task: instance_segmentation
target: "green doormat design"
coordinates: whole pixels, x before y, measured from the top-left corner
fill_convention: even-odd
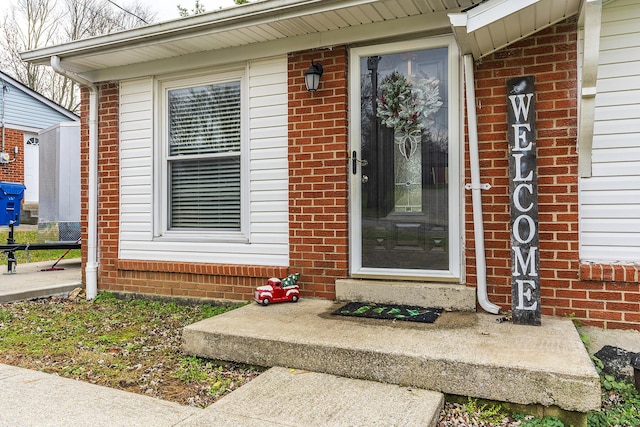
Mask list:
[[[429,323],[433,323],[439,317],[443,310],[435,308],[427,308],[415,306],[385,304],[381,304],[354,302],[351,302],[332,313],[337,315],[383,319],[399,320],[406,321]]]

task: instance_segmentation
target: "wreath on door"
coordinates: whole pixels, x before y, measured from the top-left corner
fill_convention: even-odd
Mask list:
[[[416,151],[422,136],[422,130],[426,128],[428,117],[437,112],[443,104],[439,95],[439,80],[434,78],[420,79],[415,82],[410,81],[397,71],[393,71],[390,75],[384,78],[380,86],[380,94],[377,100],[377,117],[381,119],[382,125],[394,129],[394,141],[398,146],[401,153],[407,160]]]

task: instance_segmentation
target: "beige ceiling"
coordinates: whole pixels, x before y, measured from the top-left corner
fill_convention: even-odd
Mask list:
[[[454,32],[463,54],[470,53],[477,59],[489,54],[565,19],[579,12],[582,0],[492,0],[481,4],[465,13],[453,14],[451,21]]]

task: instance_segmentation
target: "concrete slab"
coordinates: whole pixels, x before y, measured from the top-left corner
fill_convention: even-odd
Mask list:
[[[443,394],[424,390],[405,388],[394,385],[339,377],[307,371],[272,368],[203,411],[199,415],[179,424],[180,427],[229,426],[423,426],[436,426],[444,401]]]
[[[212,358],[266,366],[281,366],[431,390],[465,396],[530,405],[556,406],[569,411],[586,412],[600,408],[600,389],[598,376],[572,322],[565,318],[543,317],[543,325],[538,327],[495,322],[495,316],[476,313],[444,313],[434,325],[364,319],[353,319],[331,315],[341,305],[331,301],[303,299],[297,303],[276,304],[265,307],[254,304],[188,326],[183,332],[183,346],[186,353]]]
[[[336,291],[336,300],[341,301],[349,301],[368,302],[373,301],[384,304],[393,304],[450,309],[454,311],[476,311],[476,289],[449,283],[400,282],[376,280],[346,279],[339,279],[335,281]]]
[[[68,292],[79,286],[83,286],[81,282],[81,263],[80,259],[63,259],[57,266],[65,269],[63,270],[49,271],[42,271],[42,269],[46,269],[51,267],[55,261],[49,261],[33,263],[24,263],[18,264],[15,274],[0,274],[0,303],[30,299],[55,295]],[[0,273],[6,273],[6,264],[0,266]]]
[[[590,354],[594,354],[607,345],[621,348],[631,352],[640,353],[640,331],[628,330],[620,330],[604,329],[593,327],[579,327],[579,332],[586,334],[589,338],[588,350]]]
[[[192,416],[199,414],[202,410],[141,395],[130,393],[34,371],[0,364],[0,426],[37,426],[41,427],[56,426],[101,427],[130,426],[173,426]]]

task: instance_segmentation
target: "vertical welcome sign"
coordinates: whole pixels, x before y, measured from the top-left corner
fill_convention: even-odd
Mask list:
[[[528,76],[508,80],[507,85],[508,134],[509,152],[509,176],[510,186],[512,273],[512,321],[518,324],[541,325],[539,262],[538,204],[537,185],[535,112],[534,93],[534,76]]]

